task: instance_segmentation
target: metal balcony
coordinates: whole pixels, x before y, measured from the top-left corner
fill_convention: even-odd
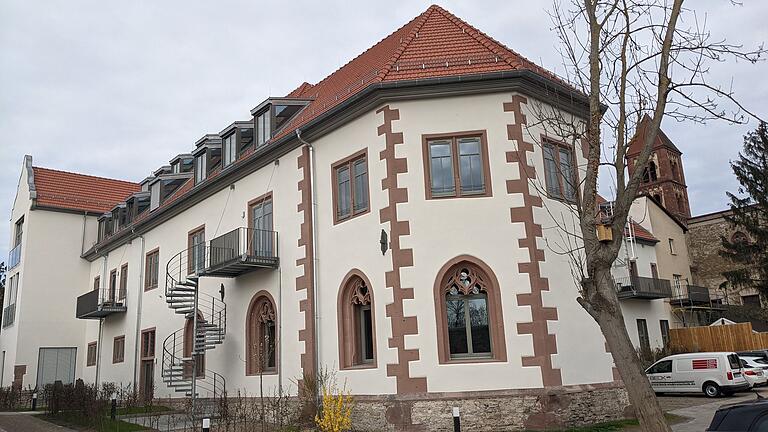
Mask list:
[[[125,313],[127,309],[125,298],[125,293],[117,289],[112,290],[106,289],[105,290],[95,289],[77,298],[76,314],[76,318],[81,319],[100,319],[115,313]]]
[[[21,256],[21,244],[17,244],[14,248],[10,250],[8,258],[7,266],[7,270],[10,270],[14,268],[19,264]]]
[[[694,285],[685,285],[675,289],[676,293],[672,299],[675,304],[686,306],[707,305],[711,303],[712,299],[708,288]]]
[[[192,248],[189,260],[189,265],[196,269],[190,269],[202,276],[235,277],[262,268],[278,268],[279,262],[277,232],[273,231],[240,227],[211,240],[207,247]]]
[[[621,278],[615,278],[616,287],[619,299],[644,299],[649,300],[667,298],[672,297],[672,292],[670,280],[635,276],[631,277]]]

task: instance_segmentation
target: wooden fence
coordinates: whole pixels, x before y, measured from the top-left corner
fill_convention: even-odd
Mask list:
[[[712,326],[679,328],[670,330],[670,346],[674,352],[707,352],[730,351],[741,351],[768,348],[768,332],[753,332],[752,323],[746,323]]]

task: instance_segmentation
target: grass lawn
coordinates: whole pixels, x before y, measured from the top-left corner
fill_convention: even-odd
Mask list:
[[[550,431],[553,432],[621,432],[640,431],[639,422],[635,419],[630,419],[626,420],[622,420],[596,424],[594,425],[581,427],[558,431]],[[680,423],[688,419],[685,417],[677,416],[673,414],[666,413],[665,416],[669,425]]]
[[[61,413],[55,416],[46,414],[38,415],[38,418],[59,425],[81,431],[114,432],[130,432],[148,430],[148,428],[138,425],[119,420],[112,421],[107,415],[101,420],[100,424],[95,427],[90,425],[86,418],[72,413]]]
[[[128,415],[157,413],[169,411],[172,409],[164,406],[156,405],[151,406],[139,406],[127,408],[117,408],[117,416]]]

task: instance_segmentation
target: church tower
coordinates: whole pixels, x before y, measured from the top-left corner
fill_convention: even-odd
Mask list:
[[[686,224],[691,215],[681,155],[682,153],[660,128],[653,146],[653,150],[647,166],[643,168],[643,175],[642,182],[637,193],[651,196],[682,222]],[[641,150],[646,130],[652,119],[646,114],[640,121],[635,135],[630,144],[626,154],[627,163],[630,177],[637,168],[636,162]]]

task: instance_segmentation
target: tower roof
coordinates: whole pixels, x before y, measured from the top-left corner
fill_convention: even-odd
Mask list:
[[[633,156],[638,154],[641,152],[643,143],[645,138],[646,131],[651,121],[651,117],[645,114],[638,124],[636,132],[629,145],[627,152],[627,156]],[[682,153],[663,131],[660,127],[655,141],[653,145],[653,149],[665,147],[681,155]]]

